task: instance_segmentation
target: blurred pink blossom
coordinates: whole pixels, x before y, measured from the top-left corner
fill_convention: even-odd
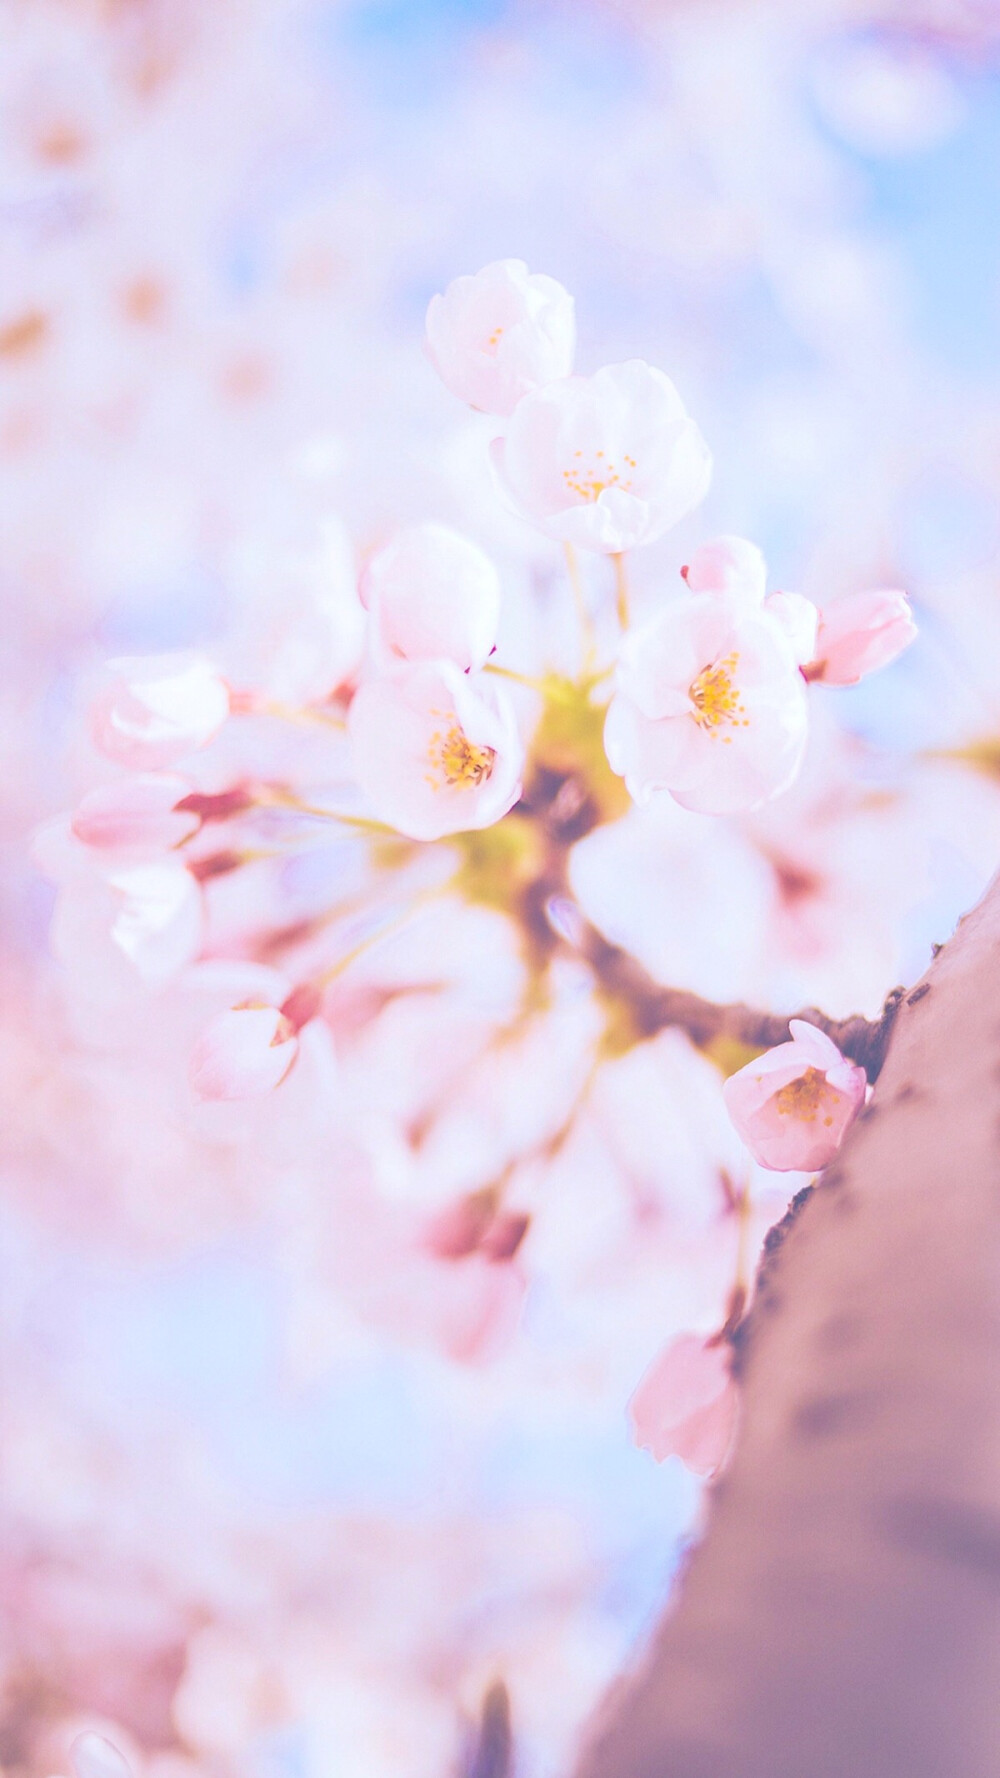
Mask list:
[[[228,688],[203,655],[193,654],[121,658],[108,663],[113,679],[92,713],[94,740],[102,752],[122,765],[139,770],[168,766],[206,744],[219,731],[230,711]]]
[[[371,559],[361,577],[361,599],[372,615],[375,639],[389,659],[421,660],[438,658],[452,661],[464,671],[481,668],[495,647],[500,611],[500,582],[495,566],[478,546],[449,527],[428,522],[401,531]]]
[[[99,853],[136,858],[152,857],[177,846],[199,830],[201,815],[178,806],[192,794],[190,783],[180,777],[163,774],[141,774],[113,781],[86,794],[78,806],[71,821],[72,835],[83,844]]]
[[[630,1399],[628,1410],[634,1441],[659,1462],[674,1454],[699,1476],[710,1476],[720,1467],[728,1451],[736,1421],[738,1392],[731,1375],[729,1348],[725,1342],[712,1343],[695,1334],[682,1334],[668,1345],[651,1364]]]
[[[71,1745],[70,1756],[76,1778],[132,1778],[131,1767],[116,1746],[102,1735],[89,1731],[78,1736]]]
[[[543,274],[531,274],[521,259],[494,261],[473,276],[460,276],[430,301],[426,321],[427,352],[450,392],[477,409],[497,415],[509,415],[523,395],[572,371],[575,345],[574,300],[557,281]]]
[[[284,1080],[299,1054],[298,1035],[292,1023],[278,1007],[246,1002],[213,1018],[196,1043],[191,1056],[190,1079],[196,1097],[203,1100],[241,1100],[270,1092]]]

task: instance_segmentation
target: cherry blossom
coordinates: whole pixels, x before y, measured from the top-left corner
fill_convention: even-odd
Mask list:
[[[758,546],[738,536],[722,536],[700,547],[682,573],[690,591],[723,593],[764,609],[783,631],[797,663],[802,666],[813,657],[819,615],[815,605],[800,594],[778,591],[766,596],[767,565]]]
[[[190,654],[119,658],[108,663],[112,680],[93,710],[93,737],[103,754],[128,767],[141,770],[169,766],[209,742],[224,724],[230,708],[228,688],[203,655]]]
[[[790,1021],[791,1040],[763,1054],[731,1076],[723,1085],[726,1107],[739,1135],[761,1165],[776,1171],[814,1171],[825,1166],[835,1154],[865,1098],[866,1078],[864,1070],[844,1057],[829,1037],[805,1020]]]
[[[785,790],[798,770],[807,736],[805,688],[783,631],[765,611],[752,608],[739,596],[702,593],[672,603],[647,625],[626,635],[618,664],[615,690],[605,724],[605,744],[611,768],[622,776],[636,801],[646,801],[654,789],[665,788],[688,809],[717,814],[755,807]]]
[[[742,595],[758,605],[764,598],[767,573],[765,560],[759,548],[747,540],[737,536],[721,536],[699,547],[682,573],[691,592],[722,592]]]
[[[706,494],[711,472],[710,453],[668,376],[643,361],[635,360],[603,368],[591,377],[569,376],[525,397],[513,411],[506,437],[493,442],[493,460],[501,485],[522,514],[555,540],[604,553],[619,553],[653,540],[681,520]]]
[[[888,590],[847,594],[821,609],[815,657],[806,668],[807,678],[826,684],[846,686],[855,684],[866,675],[891,663],[913,640],[917,633],[908,599],[904,592]]]
[[[352,702],[348,720],[353,769],[377,817],[410,837],[425,840],[491,825],[503,816],[520,795],[524,749],[509,700],[484,682],[469,680],[452,662],[417,662],[363,683]]]
[[[48,824],[36,837],[34,852],[39,867],[59,885],[51,929],[51,947],[62,962],[85,978],[105,998],[133,980],[149,989],[161,988],[198,954],[203,934],[203,910],[200,890],[190,870],[176,857],[155,855],[101,854],[75,838],[67,821],[59,819]]]
[[[699,1476],[711,1476],[725,1460],[735,1427],[738,1393],[731,1375],[728,1347],[725,1342],[712,1343],[695,1334],[683,1334],[668,1344],[649,1367],[629,1401],[628,1410],[634,1441],[642,1448],[648,1450],[658,1462],[674,1454]]]
[[[75,1738],[70,1749],[70,1758],[76,1778],[132,1778],[131,1768],[119,1749],[105,1737],[91,1730]]]
[[[543,274],[532,274],[520,259],[494,261],[475,275],[457,277],[443,294],[433,296],[426,317],[426,351],[449,390],[474,408],[496,415],[509,415],[523,396],[540,386],[568,375],[572,371],[575,343],[574,300],[557,281]]]
[[[360,586],[362,600],[371,612],[376,639],[388,660],[450,659],[464,671],[481,668],[495,647],[500,608],[500,581],[494,565],[477,545],[448,527],[427,522],[402,531],[374,556],[365,569]]]
[[[139,774],[110,782],[86,794],[72,817],[71,832],[79,842],[99,853],[137,858],[152,857],[181,844],[198,830],[202,818],[190,808],[179,806],[192,794],[190,784],[178,776],[163,774]]]
[[[285,1079],[297,1058],[299,1046],[297,1032],[292,1022],[278,1007],[247,1001],[216,1017],[203,1031],[191,1055],[190,1078],[196,1097],[205,1100],[239,1100],[271,1092]]]

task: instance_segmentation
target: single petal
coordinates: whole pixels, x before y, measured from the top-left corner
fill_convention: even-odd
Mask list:
[[[196,1097],[203,1100],[236,1100],[254,1097],[273,1091],[286,1077],[298,1054],[299,1042],[291,1021],[275,1006],[248,1005],[231,1009],[214,1018],[200,1035],[191,1056],[190,1079]]]

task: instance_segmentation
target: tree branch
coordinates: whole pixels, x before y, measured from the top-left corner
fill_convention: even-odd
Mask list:
[[[708,1001],[692,992],[661,986],[627,952],[609,943],[593,926],[583,921],[579,946],[604,993],[629,1008],[638,1036],[649,1037],[669,1026],[682,1028],[699,1048],[706,1048],[723,1037],[755,1049],[769,1048],[789,1040],[789,1018],[800,1018],[818,1027],[835,1042],[842,1053],[864,1068],[872,1082],[878,1077],[895,1017],[906,990],[896,987],[887,998],[880,1018],[871,1021],[857,1014],[843,1020],[832,1020],[813,1006],[789,1015],[775,1015],[739,1003],[726,1005]]]
[[[710,1493],[707,1532],[642,1666],[609,1701],[577,1778],[996,1778],[1000,1761],[1000,878],[901,1006],[877,1090],[837,1159],[773,1234],[744,1333],[742,1419],[731,1466]]]

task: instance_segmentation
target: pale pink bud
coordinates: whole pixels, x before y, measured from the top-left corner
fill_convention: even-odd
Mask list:
[[[450,391],[476,409],[498,415],[508,415],[525,393],[571,372],[575,347],[574,300],[556,280],[541,274],[530,274],[524,261],[509,259],[492,262],[474,276],[461,276],[431,300],[426,317],[426,351]]]
[[[170,765],[207,743],[221,728],[230,710],[229,691],[204,656],[188,654],[122,658],[108,663],[113,679],[92,712],[94,742],[105,755],[133,769],[154,769]]]
[[[711,472],[711,457],[696,425],[687,414],[673,384],[662,372],[638,360],[603,368],[591,377],[568,377],[525,397],[511,417],[506,438],[494,441],[491,454],[500,484],[523,515],[556,540],[603,553],[618,553],[652,541],[681,520],[706,494]]]
[[[436,523],[424,523],[402,531],[370,560],[359,585],[363,604],[372,612],[376,640],[388,660],[448,659],[464,670],[481,668],[495,647],[500,608],[500,580],[494,565],[479,547],[452,529]]]
[[[113,868],[99,869],[86,863],[66,871],[53,916],[50,939],[55,953],[71,969],[99,977],[124,959],[148,988],[161,988],[196,956],[202,940],[203,914],[201,895],[192,874],[177,860],[168,857],[151,861],[127,863],[116,860]]]
[[[71,830],[76,839],[96,852],[137,858],[151,857],[181,844],[201,827],[201,815],[178,807],[190,794],[192,788],[184,779],[170,775],[146,774],[131,776],[97,788],[83,798],[72,819]]]
[[[708,593],[678,600],[663,609],[650,624],[625,636],[618,664],[615,690],[605,722],[605,747],[612,770],[624,777],[632,797],[643,803],[656,789],[667,789],[682,806],[705,813],[724,814],[755,807],[786,789],[798,770],[807,737],[807,707],[804,683],[783,631],[762,608],[728,594]]]
[[[667,1346],[650,1365],[632,1396],[628,1408],[634,1441],[640,1448],[649,1450],[657,1462],[676,1454],[696,1475],[710,1476],[727,1456],[735,1424],[739,1396],[731,1375],[728,1349],[725,1344],[708,1344],[700,1335],[684,1334]]]
[[[237,1100],[266,1095],[285,1080],[299,1053],[299,1038],[293,1022],[276,1006],[249,1002],[226,1011],[211,1020],[195,1043],[190,1062],[190,1081],[196,1097],[202,1100]]]
[[[109,1740],[95,1732],[89,1731],[76,1737],[70,1747],[70,1758],[76,1778],[132,1778],[131,1768],[119,1750]]]
[[[886,590],[848,594],[821,610],[815,657],[806,669],[808,679],[828,684],[845,686],[855,684],[864,676],[889,664],[914,640],[917,632],[907,596],[901,591]]]
[[[512,708],[505,695],[487,682],[469,678],[449,661],[412,663],[362,685],[351,703],[348,720],[353,770],[377,817],[413,839],[428,840],[493,824],[509,810],[520,794],[524,749]]]
[[[817,1171],[832,1159],[865,1098],[866,1078],[864,1070],[844,1057],[830,1038],[805,1020],[790,1021],[791,1041],[769,1050],[731,1076],[723,1085],[724,1100],[733,1125],[752,1154],[763,1166],[776,1171]]]
[[[691,592],[724,592],[742,596],[757,604],[763,600],[766,586],[766,565],[760,548],[744,539],[734,536],[722,536],[700,547],[682,572]]]

